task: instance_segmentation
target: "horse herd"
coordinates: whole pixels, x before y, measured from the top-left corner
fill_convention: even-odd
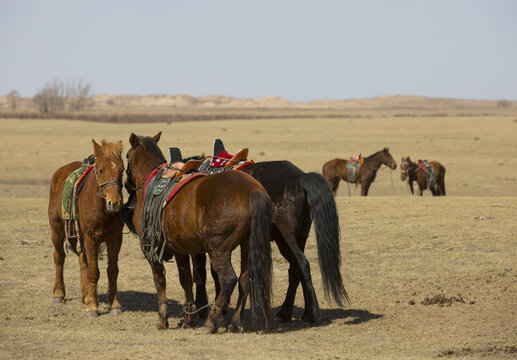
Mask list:
[[[272,328],[271,282],[272,278],[271,241],[275,242],[281,254],[289,263],[287,293],[277,315],[283,321],[291,321],[297,288],[301,282],[305,304],[302,320],[313,324],[320,319],[320,310],[311,277],[310,266],[304,252],[311,225],[314,221],[319,263],[326,298],[332,297],[340,307],[350,300],[342,283],[339,222],[334,195],[340,178],[347,181],[346,160],[335,159],[325,164],[322,174],[304,172],[288,161],[268,161],[249,164],[240,171],[225,171],[210,175],[192,178],[167,204],[157,210],[161,225],[154,251],[159,251],[160,257],[146,256],[151,268],[158,297],[158,329],[168,328],[165,268],[163,262],[175,257],[181,284],[185,294],[183,326],[196,327],[200,318],[206,317],[204,325],[211,334],[222,328],[232,292],[237,284],[239,293],[235,311],[227,325],[228,331],[241,332],[243,311],[248,295],[250,299],[250,326],[253,331],[270,332]],[[159,147],[161,132],[152,137],[131,134],[129,141],[131,147],[126,154],[126,183],[122,182],[125,167],[122,158],[122,142],[99,144],[92,140],[95,159],[92,169],[83,179],[81,192],[75,197],[77,241],[76,253],[80,264],[81,300],[86,306],[86,315],[94,317],[98,315],[97,283],[99,278],[98,257],[101,243],[107,244],[108,303],[111,314],[118,315],[123,311],[117,295],[118,260],[124,222],[139,236],[144,253],[143,240],[151,231],[145,223],[146,192],[151,176],[168,164]],[[82,162],[73,162],[58,169],[52,176],[48,212],[54,249],[55,275],[53,298],[55,303],[64,303],[66,294],[63,278],[65,247],[69,242],[62,202],[66,182],[70,175],[82,166]],[[396,163],[385,149],[363,160],[358,176],[362,189],[362,195],[366,195],[377,170],[383,163],[395,169]],[[206,254],[208,254],[216,290],[216,300],[209,304],[206,289]],[[417,168],[408,158],[402,160],[402,176],[419,181]],[[231,262],[232,251],[239,245],[241,250],[241,266],[238,278]],[[124,185],[130,196],[127,203],[123,204],[122,189]],[[445,171],[444,167],[438,167],[442,175]]]

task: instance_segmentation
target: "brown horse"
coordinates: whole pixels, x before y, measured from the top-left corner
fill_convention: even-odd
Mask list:
[[[357,182],[361,184],[361,196],[367,196],[370,185],[375,179],[378,170],[383,164],[394,170],[396,169],[396,163],[389,152],[389,148],[384,148],[383,150],[376,152],[376,153],[365,158],[359,170],[359,174]],[[323,167],[323,174],[332,188],[334,194],[335,196],[341,179],[349,183],[347,168],[348,160],[336,158],[325,163]]]
[[[440,163],[436,161],[432,161],[428,163],[434,169],[434,174],[430,176],[428,174],[428,170],[420,163],[413,163],[408,155],[408,157],[402,157],[401,162],[401,180],[403,181],[407,180],[412,194],[414,194],[413,182],[416,181],[419,187],[418,195],[422,196],[423,191],[428,188],[432,193],[433,196],[437,196],[446,195],[444,179],[446,171],[445,167]]]
[[[83,187],[77,198],[78,219],[81,249],[78,253],[81,275],[82,302],[86,304],[87,315],[95,317],[98,313],[97,284],[99,277],[99,272],[97,259],[100,243],[106,243],[108,258],[108,266],[107,271],[109,283],[109,294],[108,298],[111,314],[116,315],[121,314],[121,306],[118,300],[117,289],[118,265],[118,256],[122,241],[122,234],[123,224],[118,214],[119,209],[122,202],[122,177],[124,166],[121,156],[122,150],[122,142],[114,143],[109,143],[103,140],[101,146],[92,140],[96,161],[93,169],[85,179]],[[65,286],[63,280],[63,268],[65,257],[64,243],[65,239],[65,223],[62,212],[62,201],[65,182],[71,173],[81,167],[82,162],[76,161],[59,168],[53,175],[51,182],[48,212],[51,229],[51,235],[54,248],[54,259],[56,271],[53,293],[54,302],[59,303],[64,302],[65,294]]]
[[[188,254],[197,254],[208,253],[212,267],[217,273],[221,290],[204,324],[214,334],[223,323],[223,312],[227,309],[233,289],[238,281],[240,291],[235,312],[228,327],[229,331],[241,331],[242,312],[249,289],[252,327],[256,330],[271,331],[271,282],[272,278],[271,241],[271,224],[272,210],[269,196],[260,183],[245,173],[234,171],[199,177],[185,185],[161,211],[163,233],[165,238],[164,257],[170,258],[175,254],[177,262],[188,262]],[[127,186],[136,196],[136,205],[133,217],[133,224],[138,235],[142,237],[145,231],[142,217],[145,194],[145,184],[151,172],[166,161],[157,144],[162,132],[152,137],[144,137],[131,134],[130,140],[131,148],[128,152],[128,181]],[[147,258],[152,269],[158,296],[158,329],[168,328],[165,269],[162,262]],[[187,303],[193,303],[191,272],[189,266],[181,266],[180,271],[181,283],[185,291]],[[231,253],[237,246],[241,246],[241,274],[237,279],[231,263]]]

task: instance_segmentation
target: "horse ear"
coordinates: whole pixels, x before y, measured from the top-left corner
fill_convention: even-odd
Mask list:
[[[157,144],[160,139],[162,133],[161,131],[159,132],[154,136],[153,137],[153,138]]]
[[[101,147],[98,143],[97,144],[93,138],[92,141],[93,145],[94,153],[98,158],[98,153],[99,155],[101,151]]]
[[[130,143],[133,149],[137,147],[139,144],[138,136],[133,133],[131,133],[129,140]]]

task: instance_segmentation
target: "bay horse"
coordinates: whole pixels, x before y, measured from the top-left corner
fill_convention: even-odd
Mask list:
[[[122,157],[122,141],[115,143],[110,143],[103,140],[100,146],[92,139],[93,147],[96,158],[93,169],[84,180],[84,184],[76,199],[81,249],[78,254],[81,276],[81,301],[86,304],[86,314],[93,317],[98,315],[97,283],[99,278],[98,257],[99,246],[104,242],[107,248],[108,260],[107,274],[109,283],[108,300],[111,314],[116,315],[120,314],[122,310],[117,296],[118,256],[122,242],[122,235],[123,223],[118,214],[119,209],[122,203],[122,176],[124,168]],[[53,299],[55,303],[63,303],[65,296],[65,287],[63,279],[63,267],[66,255],[64,250],[65,236],[65,222],[62,209],[62,201],[65,182],[71,173],[81,167],[82,163],[77,161],[63,166],[54,173],[51,181],[48,213],[51,230],[51,236],[54,247],[54,260],[56,269],[53,293]]]
[[[285,299],[277,315],[283,321],[291,321],[297,288],[301,281],[305,303],[304,313],[301,319],[309,323],[316,323],[321,317],[317,298],[312,282],[309,262],[303,253],[313,220],[315,225],[319,263],[326,299],[331,294],[336,303],[341,307],[350,299],[343,285],[340,268],[341,264],[339,219],[335,202],[331,190],[326,181],[321,175],[314,173],[306,173],[288,161],[266,161],[248,165],[241,171],[252,176],[262,184],[271,197],[274,213],[272,228],[272,238],[276,243],[282,255],[289,263],[289,284]],[[196,283],[196,305],[200,307],[207,303],[205,286],[206,277],[205,256],[195,256],[196,273],[201,276],[200,281]],[[216,286],[216,292],[218,294],[217,275],[212,271]]]
[[[446,196],[445,184],[444,179],[446,171],[445,167],[440,163],[436,161],[432,161],[428,163],[434,170],[435,181],[434,183],[430,182],[426,171],[420,163],[415,163],[411,161],[409,156],[407,157],[402,157],[401,162],[401,180],[403,181],[407,180],[412,194],[414,194],[413,182],[416,181],[418,185],[418,195],[422,196],[424,190],[429,188],[433,196]]]
[[[217,273],[221,290],[208,316],[205,325],[211,333],[216,333],[223,324],[223,313],[229,305],[230,297],[237,282],[240,290],[236,310],[227,329],[231,331],[241,331],[242,311],[249,291],[251,314],[251,323],[254,330],[267,332],[271,331],[271,289],[272,267],[270,239],[272,210],[269,196],[261,184],[250,176],[240,172],[227,172],[208,176],[198,177],[185,185],[162,210],[162,225],[165,238],[165,257],[176,255],[180,272],[180,281],[185,291],[187,304],[193,301],[191,274],[188,255],[208,253],[212,267]],[[147,137],[131,134],[130,139],[131,149],[127,152],[128,166],[127,188],[136,195],[136,204],[132,220],[137,234],[141,237],[144,231],[142,218],[145,193],[145,184],[151,172],[166,161],[157,143],[161,137],[161,132],[152,137]],[[158,329],[168,328],[165,269],[162,262],[148,258],[153,274],[158,296]],[[231,253],[238,245],[241,249],[241,273],[238,280],[231,264]]]
[[[395,170],[397,166],[390,153],[388,147],[383,149],[365,158],[363,163],[359,170],[359,176],[358,181],[361,185],[361,196],[367,196],[370,186],[375,179],[378,170],[383,164]],[[343,159],[336,158],[325,163],[322,171],[324,176],[330,185],[335,196],[341,179],[349,183],[347,168],[348,161]]]

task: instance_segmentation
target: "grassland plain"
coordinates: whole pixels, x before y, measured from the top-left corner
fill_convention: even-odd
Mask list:
[[[300,119],[228,121],[160,124],[110,124],[60,120],[0,119],[0,358],[169,358],[180,359],[251,358],[321,359],[466,357],[473,358],[515,358],[517,351],[517,221],[517,123],[512,116],[410,117],[383,116],[357,119]],[[170,331],[156,331],[156,297],[150,269],[133,235],[125,235],[120,257],[119,293],[124,312],[119,318],[107,314],[105,258],[101,262],[100,296],[102,315],[95,319],[86,319],[79,298],[79,272],[75,255],[69,256],[65,265],[66,305],[54,305],[51,300],[54,268],[47,214],[48,186],[51,175],[62,164],[88,156],[92,151],[91,139],[123,140],[127,150],[129,133],[152,135],[163,130],[161,147],[180,146],[185,155],[209,153],[215,136],[222,138],[231,153],[247,146],[254,161],[288,159],[306,171],[320,171],[324,162],[336,157],[344,158],[361,153],[368,155],[387,146],[397,162],[404,156],[441,161],[446,167],[447,198],[409,196],[406,184],[400,181],[400,171],[380,170],[367,198],[361,198],[357,189],[342,184],[336,196],[342,232],[343,275],[352,303],[343,310],[324,299],[317,262],[314,233],[310,233],[306,253],[312,265],[313,281],[319,297],[323,320],[319,327],[309,327],[299,320],[303,310],[302,293],[298,292],[294,321],[287,324],[275,323],[275,332],[267,335],[250,333],[207,335],[202,329],[188,330],[173,328],[180,319],[183,299],[174,264],[168,266],[168,297],[179,305],[170,306]],[[287,266],[274,246],[274,305],[276,311],[284,298],[287,282]]]

